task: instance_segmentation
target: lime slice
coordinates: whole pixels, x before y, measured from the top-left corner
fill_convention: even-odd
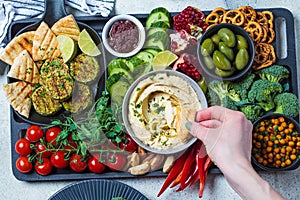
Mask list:
[[[98,48],[91,37],[88,32],[84,29],[84,31],[83,29],[79,35],[78,40],[78,44],[81,51],[89,56],[97,56],[101,54],[100,50]]]
[[[59,44],[59,47],[62,53],[63,60],[65,63],[71,60],[76,56],[77,52],[77,46],[74,40],[68,36],[63,35],[59,35],[58,37],[57,35],[57,40]]]
[[[164,69],[171,65],[171,64],[177,60],[178,56],[170,51],[168,50],[164,50],[166,51],[162,51],[156,54],[152,62],[153,70],[157,70]]]

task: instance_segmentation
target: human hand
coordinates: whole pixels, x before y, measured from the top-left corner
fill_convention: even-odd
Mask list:
[[[275,199],[282,200],[283,198],[265,181],[256,173],[251,164],[252,132],[252,123],[248,120],[242,112],[230,110],[219,106],[214,106],[197,112],[195,118],[195,122],[186,125],[192,135],[200,139],[205,146],[207,154],[223,173],[228,182],[235,191],[244,199],[254,199],[252,200],[260,199],[271,200]]]

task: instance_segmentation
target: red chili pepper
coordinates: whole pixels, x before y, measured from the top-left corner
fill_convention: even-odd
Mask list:
[[[187,156],[189,152],[189,150],[187,150],[175,161],[174,165],[168,175],[162,187],[157,196],[159,197],[168,187],[177,177],[182,170],[183,167]]]
[[[180,181],[182,176],[183,171],[181,169],[181,172],[179,174],[170,186],[170,188],[172,188],[178,185],[179,183],[180,185]]]
[[[199,173],[200,181],[199,196],[201,198],[202,198],[204,190],[206,180],[208,172],[208,170],[210,166],[212,163],[211,159],[207,156],[205,159],[205,161],[203,165],[203,171],[202,178],[201,180],[201,176]]]
[[[194,145],[190,148],[190,152],[186,160],[182,170],[182,176],[180,180],[180,184],[183,186],[184,186],[187,179],[190,173],[192,173],[191,168],[194,162],[195,162],[196,156],[196,144]]]
[[[194,176],[198,176],[198,167],[196,163],[197,162],[193,162],[193,163],[190,169],[190,172],[187,178],[183,184],[180,184],[179,188],[176,191],[176,192],[184,190],[186,187],[190,185],[190,183],[194,177]]]

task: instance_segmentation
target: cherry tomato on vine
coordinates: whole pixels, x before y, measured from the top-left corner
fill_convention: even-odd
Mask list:
[[[127,160],[126,156],[122,153],[116,152],[118,153],[112,153],[114,152],[110,153],[109,154],[107,158],[106,164],[109,168],[110,170],[115,171],[120,171],[125,165],[127,161]]]
[[[70,161],[70,168],[75,172],[79,173],[84,171],[87,167],[87,163],[82,156],[83,155],[79,155],[75,153],[71,156]]]
[[[99,159],[98,156],[91,156],[88,161],[88,168],[91,172],[96,173],[101,173],[105,171],[106,167],[107,166],[103,163],[98,161],[100,160]]]
[[[138,145],[136,143],[131,137],[130,135],[126,134],[125,135],[126,139],[127,137],[127,142],[125,143],[126,142],[121,142],[120,144],[120,148],[125,150],[129,152],[133,152],[137,149]]]
[[[49,159],[47,158],[41,158],[41,159],[36,161],[35,168],[35,170],[38,174],[43,175],[47,175],[51,173],[52,169],[52,165]]]
[[[16,162],[16,166],[17,170],[23,173],[27,173],[30,172],[33,167],[32,163],[28,160],[28,157],[22,156],[23,157],[19,157]]]
[[[51,158],[51,162],[54,167],[59,168],[64,168],[68,167],[69,163],[69,162],[65,157],[65,151],[63,151],[59,150],[59,151],[52,153]]]
[[[18,154],[22,156],[26,156],[30,154],[32,151],[31,146],[30,148],[31,144],[30,141],[24,138],[22,138],[18,140],[15,144],[15,150]]]
[[[39,142],[38,141],[35,145],[36,153],[40,155],[40,156],[45,158],[50,157],[51,153],[49,149],[45,146],[46,145]]]
[[[68,144],[64,146],[64,149],[71,150],[73,150],[77,148],[77,145],[75,141],[73,140],[71,135],[70,134],[67,138],[68,140]]]
[[[61,131],[62,130],[58,127],[53,127],[49,128],[46,132],[46,139],[48,143],[50,143],[55,146],[57,144],[56,139],[58,135]]]
[[[31,125],[26,131],[26,135],[29,141],[33,142],[37,142],[38,140],[44,136],[44,132],[40,126],[36,125]]]

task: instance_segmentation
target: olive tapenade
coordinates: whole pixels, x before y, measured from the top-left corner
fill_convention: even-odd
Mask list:
[[[138,28],[134,23],[129,20],[119,20],[114,23],[111,27],[108,37],[109,37],[109,45],[116,51],[120,53],[127,53],[132,51],[137,47],[139,40],[139,32]]]

